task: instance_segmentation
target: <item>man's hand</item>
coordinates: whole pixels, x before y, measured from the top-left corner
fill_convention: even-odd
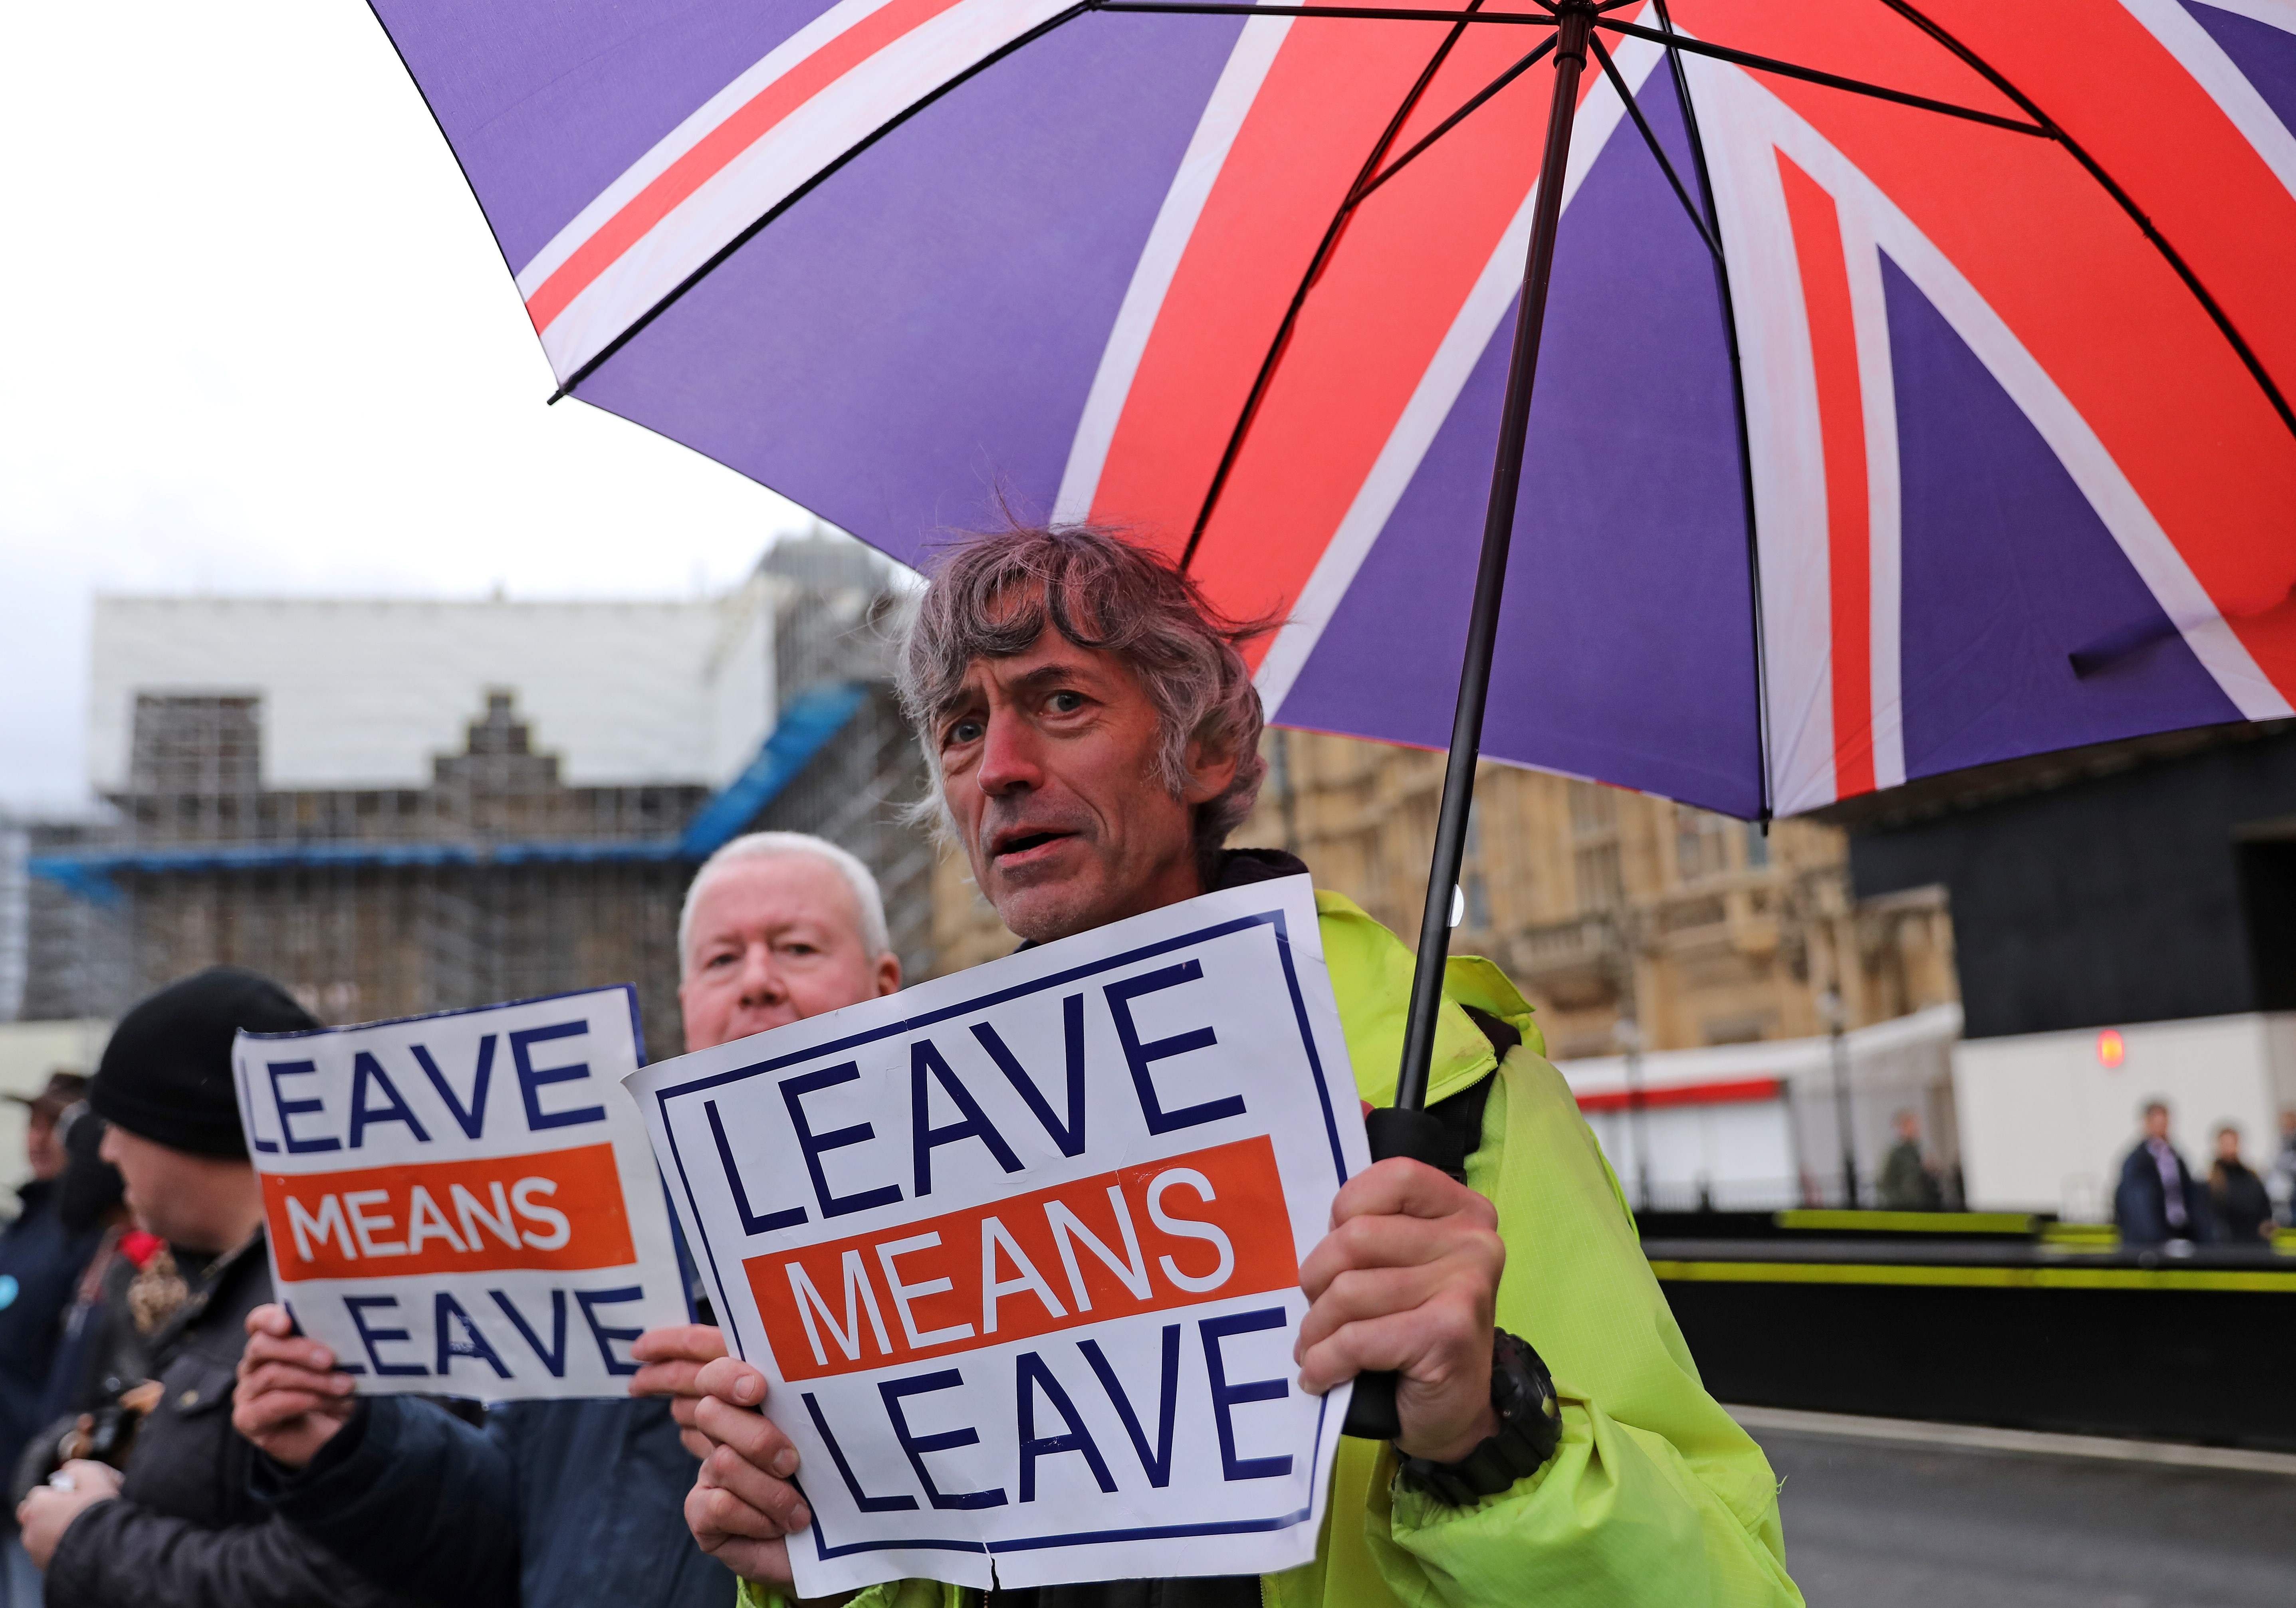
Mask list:
[[[728,1354],[721,1330],[712,1326],[692,1324],[647,1330],[632,1344],[631,1356],[642,1366],[628,1385],[632,1396],[670,1396],[672,1415],[681,1429],[681,1442],[698,1458],[708,1458],[716,1444],[695,1428],[695,1409],[703,1393],[697,1379],[705,1366]]]
[[[1457,1461],[1499,1427],[1489,1400],[1496,1294],[1506,1254],[1491,1203],[1436,1169],[1405,1158],[1376,1163],[1347,1181],[1333,1202],[1331,1230],[1301,1268],[1301,1286],[1310,1301],[1296,1351],[1301,1389],[1318,1395],[1362,1371],[1396,1371],[1401,1433],[1395,1442],[1403,1454],[1443,1462]]]
[[[33,1489],[15,1513],[23,1547],[34,1564],[45,1571],[67,1529],[84,1510],[118,1496],[121,1482],[120,1472],[105,1464],[78,1459],[66,1462],[46,1484]]]
[[[700,1393],[693,1405],[696,1431],[710,1445],[684,1511],[699,1547],[743,1578],[788,1590],[792,1581],[784,1537],[810,1524],[811,1514],[791,1481],[799,1467],[799,1452],[761,1410],[768,1384],[758,1368],[738,1359],[722,1357],[701,1367],[695,1382]]]
[[[356,1407],[351,1376],[337,1368],[334,1354],[325,1346],[295,1335],[291,1318],[282,1305],[266,1303],[253,1310],[245,1320],[249,1339],[239,1365],[232,1424],[239,1433],[282,1465],[299,1470],[340,1430]]]

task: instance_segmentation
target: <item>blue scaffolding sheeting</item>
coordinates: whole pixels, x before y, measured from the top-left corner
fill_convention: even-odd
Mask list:
[[[808,689],[791,700],[747,768],[705,804],[677,837],[508,841],[326,841],[102,848],[29,856],[28,871],[100,904],[119,899],[116,876],[296,869],[699,861],[739,833],[844,729],[869,695],[859,683],[837,683]]]

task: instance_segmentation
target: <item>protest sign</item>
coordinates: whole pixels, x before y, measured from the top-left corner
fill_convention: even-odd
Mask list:
[[[635,991],[627,985],[390,1022],[292,1034],[238,1034],[234,1055],[242,1124],[263,1191],[275,1288],[306,1333],[331,1347],[362,1393],[435,1393],[491,1400],[622,1395],[633,1373],[628,1344],[644,1329],[688,1319],[667,1207],[641,1119],[623,1082],[641,1061]]]
[[[799,1448],[812,1524],[789,1542],[798,1595],[809,1597],[907,1576],[1012,1588],[1140,1576],[1256,1573],[1293,1567],[1313,1557],[1348,1390],[1303,1395],[1291,1351],[1307,1307],[1297,1268],[1323,1237],[1338,1186],[1367,1160],[1359,1107],[1322,952],[1310,884],[1304,876],[1221,891],[880,999],[649,1068],[632,1078],[681,1216],[736,1350],[772,1381],[766,1408]]]

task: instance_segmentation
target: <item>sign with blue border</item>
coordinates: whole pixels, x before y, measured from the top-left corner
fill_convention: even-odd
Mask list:
[[[627,984],[385,1022],[289,1034],[239,1033],[233,1052],[241,1118],[264,1198],[275,1289],[307,1335],[329,1345],[361,1393],[430,1393],[488,1400],[621,1396],[636,1369],[629,1347],[642,1331],[688,1318],[669,1217],[641,1116],[624,1082],[644,1060],[634,989]]]
[[[1367,1160],[1360,1109],[1321,948],[1311,885],[1303,876],[1209,894],[883,998],[651,1067],[631,1077],[674,1200],[734,1348],[772,1381],[765,1408],[798,1447],[812,1525],[790,1540],[798,1595],[809,1597],[906,1577],[1014,1588],[1134,1577],[1272,1573],[1313,1558],[1348,1389],[1304,1395],[1291,1352],[1307,1308],[1297,1269],[1325,1233],[1332,1196]]]

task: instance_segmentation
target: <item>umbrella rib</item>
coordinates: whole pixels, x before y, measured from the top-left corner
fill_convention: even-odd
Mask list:
[[[1439,140],[1446,134],[1554,49],[1556,41],[1552,37],[1524,55],[1365,184],[1348,204],[1352,208],[1361,202]]]
[[[1637,103],[1635,95],[1616,67],[1609,51],[1601,43],[1598,36],[1589,35],[1589,44],[1602,68],[1710,254],[1719,258],[1720,249],[1674,167]]]
[[[1550,28],[1556,26],[1554,16],[1546,11],[1532,16],[1518,12],[1489,13],[1472,10],[1437,10],[1422,7],[1382,7],[1318,4],[1261,5],[1228,0],[1098,0],[1088,8],[1105,12],[1299,17],[1496,24]]]
[[[1654,0],[1654,11],[1669,39],[1666,48],[1705,219],[1717,247],[1713,258],[1723,331],[1728,360],[1738,453],[1756,679],[1758,818],[1766,829],[1770,819],[1770,723],[1767,697],[1767,649],[1759,541],[1759,512],[1754,494],[1753,458],[1744,390],[1743,364],[1734,313],[1734,298],[1726,255],[1719,247],[1721,226],[1713,195],[1702,132],[1681,53],[1675,47],[1675,32],[1667,0]]]
[[[1638,37],[1751,69],[2038,137],[2051,137],[2052,130],[2037,118],[2030,122],[1902,91],[1693,38],[1680,34],[1606,19],[1595,24],[1598,28],[1628,37]]]
[[[1181,557],[1179,567],[1185,572],[1190,567],[1250,427],[1288,344],[1307,298],[1326,265],[1355,208],[1372,186],[1372,177],[1465,30],[1464,19],[1454,26],[1432,54],[1376,141],[1322,237],[1277,328],[1231,433]],[[1552,47],[1554,39],[1551,36],[1529,60]]]
[[[851,161],[934,102],[1023,47],[1086,12],[1103,8],[1091,0],[1081,1],[1015,37],[911,102],[827,163],[727,241],[569,376],[546,401],[554,405],[758,234]]]
[[[1978,73],[2036,121],[2043,133],[2061,145],[2105,190],[2182,281],[2231,346],[2286,428],[2296,436],[2296,412],[2259,357],[2185,259],[2177,252],[2136,201],[2084,147],[2003,74],[1962,41],[1906,0],[1882,0],[1883,4],[1924,32]]]

